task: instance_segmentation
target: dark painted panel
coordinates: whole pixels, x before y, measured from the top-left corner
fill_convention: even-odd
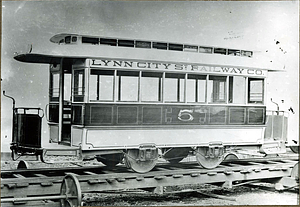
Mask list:
[[[83,124],[82,111],[82,106],[80,105],[73,105],[72,108],[72,124],[81,124],[79,125]]]
[[[49,107],[49,121],[52,122],[58,123],[59,121],[59,105],[57,104],[50,104]]]
[[[261,124],[265,122],[265,114],[264,113],[265,109],[263,108],[249,108],[248,111],[248,123],[251,124]]]
[[[112,124],[113,116],[113,106],[91,106],[90,109],[90,123],[93,124]]]
[[[212,107],[210,108],[209,109],[209,123],[214,124],[226,124],[226,108],[224,107]]]
[[[138,124],[138,106],[117,106],[117,123],[120,124]]]
[[[180,105],[149,105],[137,104],[123,105],[104,103],[99,104],[94,103],[92,104],[85,104],[85,124],[88,125],[98,126],[105,125],[152,125],[258,125],[263,125],[265,121],[265,107],[263,106],[254,107],[240,106],[215,106],[207,105],[203,106],[187,105],[188,106]],[[79,124],[82,114],[81,107],[77,106],[77,108],[73,105],[73,124],[75,123]]]
[[[142,107],[142,123],[147,124],[162,124],[162,107],[148,106],[144,107]]]
[[[198,107],[185,106],[167,106],[169,107],[165,107],[165,120],[166,124],[207,124],[208,122],[208,115],[207,117],[208,111],[208,107],[204,106],[203,107],[197,106]]]
[[[229,108],[229,117],[230,115],[229,123],[232,124],[245,124],[246,116],[245,118],[246,113],[246,109],[244,108]]]

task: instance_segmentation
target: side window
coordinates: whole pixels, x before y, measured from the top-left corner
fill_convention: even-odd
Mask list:
[[[138,97],[139,77],[139,72],[119,71],[117,73],[117,78],[116,85],[118,97],[118,101],[134,101],[134,102],[138,101]]]
[[[234,77],[229,77],[229,97],[228,101],[229,103],[240,104],[245,104],[246,94],[245,95],[246,89],[246,78],[244,77],[236,76],[232,76]]]
[[[202,102],[202,103],[206,101],[206,76],[200,75],[190,75],[189,73],[187,80],[187,102]]]
[[[84,70],[82,69],[80,70],[74,70],[74,80],[73,93],[74,101],[77,102],[83,102],[84,100],[84,94],[85,90],[84,85]]]
[[[161,101],[161,92],[162,78],[162,74],[160,73],[143,72],[141,78],[141,101],[152,101],[157,102]]]
[[[89,96],[90,100],[110,101],[113,101],[114,89],[114,71],[110,70],[96,70],[92,69],[91,71],[89,83],[90,83],[89,88]]]
[[[259,79],[249,78],[248,81],[248,103],[263,103],[264,91],[264,81],[263,79]]]
[[[207,90],[208,102],[211,103],[225,103],[226,101],[226,77],[220,76],[209,76],[209,79],[207,85]]]
[[[165,74],[164,89],[164,100],[167,102],[184,102],[184,89],[185,75],[183,74],[175,74],[167,73]]]
[[[59,74],[57,71],[56,73],[52,72],[50,74],[50,82],[49,93],[49,97],[51,102],[58,102],[59,100]]]

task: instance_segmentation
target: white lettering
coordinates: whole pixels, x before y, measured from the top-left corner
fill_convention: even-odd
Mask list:
[[[175,71],[176,70],[184,70],[192,72],[206,73],[211,72],[211,73],[234,74],[238,74],[263,76],[265,75],[264,70],[258,69],[250,69],[230,67],[212,66],[201,65],[195,64],[182,64],[170,63],[148,62],[126,61],[118,60],[92,59],[90,63],[92,65],[100,67],[110,67],[123,68],[121,67],[127,68],[146,69],[146,68],[150,69],[171,70]]]
[[[102,60],[100,61],[104,62],[105,66],[108,66],[108,63],[112,61],[106,60]]]
[[[113,61],[114,65],[112,66],[116,67],[117,66],[121,67],[122,66],[122,62],[124,61]]]
[[[163,64],[165,67],[165,69],[169,69],[167,68],[172,64]]]
[[[141,62],[137,62],[137,67],[140,68],[146,68],[146,63]],[[140,65],[143,64],[143,66]]]
[[[132,67],[133,62],[129,62],[125,61],[124,63],[124,67]]]

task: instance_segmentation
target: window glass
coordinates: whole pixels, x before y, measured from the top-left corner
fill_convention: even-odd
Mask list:
[[[141,100],[144,101],[161,101],[161,84],[162,74],[151,73],[147,73],[143,72],[141,78]]]
[[[51,72],[50,75],[49,92],[49,98],[51,102],[58,102],[59,100],[59,73],[55,72],[57,73]]]
[[[93,70],[91,71],[90,80],[90,86],[89,90],[90,100],[113,101],[113,94],[114,75],[114,71],[106,70]]]
[[[164,86],[165,87],[164,94],[164,100],[168,102],[184,102],[184,84],[185,78],[183,74],[170,74],[166,73],[165,77]]]
[[[100,100],[98,99],[97,90],[97,80],[98,76],[96,75],[92,75],[91,73],[89,80],[89,96],[90,100]]]
[[[74,70],[74,84],[73,91],[74,97],[74,101],[83,101],[84,99],[83,100],[84,94],[84,71],[83,69],[81,70]]]
[[[51,96],[52,97],[59,97],[59,74],[57,73],[53,73],[51,74],[52,78],[51,77],[52,81],[52,86],[50,90]]]
[[[213,103],[225,103],[226,101],[226,77],[218,76],[210,76],[207,84],[208,102]]]
[[[134,72],[118,71],[117,76],[117,82],[116,84],[118,96],[118,100],[121,101],[138,101],[138,94],[139,72]]]
[[[187,102],[205,102],[206,80],[206,76],[188,75],[187,84]]]
[[[263,103],[263,96],[264,96],[263,92],[264,84],[264,80],[262,79],[255,79],[249,78],[248,81],[248,102],[251,103]]]
[[[245,92],[246,81],[245,77],[233,76],[235,77],[229,77],[229,103],[242,104],[246,103],[245,102]]]
[[[69,100],[70,102],[71,98],[71,74],[64,74],[64,100]]]

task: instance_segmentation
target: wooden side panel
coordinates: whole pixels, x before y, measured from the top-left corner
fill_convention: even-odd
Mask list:
[[[105,126],[109,125],[114,126],[126,126],[149,125],[225,125],[265,125],[265,106],[260,106],[255,107],[251,106],[223,106],[211,105],[213,106],[205,105],[191,105],[187,106],[181,105],[158,105],[126,104],[85,104],[85,121],[84,119],[85,126]],[[77,117],[75,122],[72,124],[77,124],[80,122]]]
[[[226,145],[238,145],[261,144],[263,141],[263,134],[264,128],[262,127],[256,128],[217,128],[187,129],[183,128],[155,129],[106,129],[99,130],[95,129],[87,129],[86,144],[90,144],[93,148],[106,149],[112,148],[116,149],[135,148],[142,144],[149,143],[153,143],[160,147],[178,147],[206,145],[211,142],[221,142]],[[83,150],[88,149],[86,145],[83,145]]]

